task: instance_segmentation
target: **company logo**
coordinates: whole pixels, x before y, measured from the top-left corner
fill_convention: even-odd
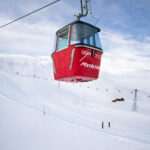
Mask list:
[[[92,64],[88,64],[87,62],[83,62],[79,65],[82,66],[83,66],[87,68],[95,69],[99,70],[99,66]]]
[[[88,56],[91,56],[92,54],[93,53],[85,50],[83,50],[82,49],[81,54],[84,55],[80,60],[81,61]],[[101,59],[101,55],[97,54],[95,54],[94,57],[100,60]]]

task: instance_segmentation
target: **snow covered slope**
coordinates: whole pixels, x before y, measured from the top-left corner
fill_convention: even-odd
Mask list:
[[[72,83],[59,83],[53,80],[51,62],[50,57],[13,56],[1,55],[0,58],[0,123],[1,121],[0,130],[0,149],[5,150],[34,149],[38,150],[43,149],[51,149],[55,150],[60,149],[82,149],[90,150],[109,149],[114,149],[118,150],[123,149],[148,150],[150,146],[150,101],[148,96],[144,93],[140,92],[138,95],[138,105],[136,112],[132,112],[132,107],[133,95],[130,89],[125,88],[111,80],[108,74],[103,72],[100,79],[93,82],[72,84]],[[125,98],[125,102],[112,103],[112,99],[124,97]],[[111,128],[108,127],[108,122],[111,122]],[[104,122],[104,127],[102,130],[102,122]]]

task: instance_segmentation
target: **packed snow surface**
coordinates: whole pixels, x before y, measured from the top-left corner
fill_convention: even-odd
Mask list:
[[[132,109],[134,94],[130,88],[126,88],[114,82],[106,72],[102,72],[100,75],[100,79],[92,82],[84,83],[67,83],[54,81],[53,76],[51,61],[50,57],[9,56],[7,55],[0,55],[0,134],[0,150],[39,150],[48,149],[57,150],[61,149],[66,150],[100,150],[98,149],[107,150],[150,150],[150,99],[146,93],[142,92],[138,92],[137,108],[134,113]],[[125,102],[120,102],[112,103],[112,100],[117,98],[124,98]],[[102,122],[104,123],[104,127],[102,129]],[[107,125],[110,121],[110,127]]]

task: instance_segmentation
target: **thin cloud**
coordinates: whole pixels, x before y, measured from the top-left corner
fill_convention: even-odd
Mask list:
[[[144,42],[136,40],[132,38],[132,35],[127,34],[129,35],[113,32],[115,31],[108,31],[102,32],[101,36],[104,53],[102,59],[101,72],[102,76],[106,74],[114,81],[120,85],[124,87],[137,88],[141,90],[145,90],[149,93],[150,83],[150,60],[149,51],[150,47],[149,38],[148,36],[144,41]]]
[[[145,43],[129,38],[130,37],[119,33],[110,32],[106,32],[102,34],[102,41],[104,50],[104,54],[103,58],[105,63],[102,64],[108,66],[105,68],[106,67],[102,67],[109,72],[118,74],[119,73],[131,72],[140,69],[145,69],[149,70],[150,69],[150,65],[149,60],[150,62],[150,57],[147,57],[148,51],[150,49],[150,45],[149,42],[145,42]]]
[[[106,4],[106,1],[102,1],[98,2],[96,0],[93,6],[95,12],[101,17],[102,17],[101,21],[103,26],[101,34],[101,40],[104,51],[102,59],[101,73],[107,73],[110,78],[121,84],[128,86],[132,83],[132,87],[137,87],[148,88],[150,84],[148,82],[150,79],[150,56],[149,52],[150,46],[150,37],[147,35],[145,35],[142,41],[136,39],[134,34],[124,30],[120,32],[111,27],[117,24],[122,24],[127,21],[130,21],[131,18],[123,11],[121,9],[120,5],[113,2],[113,6],[112,3]],[[63,1],[46,10],[42,11],[37,15],[32,16],[7,27],[0,30],[0,54],[24,54],[32,56],[49,56],[53,48],[55,37],[55,33],[58,29],[75,19],[73,15],[79,12],[78,10],[71,6],[72,2]],[[9,14],[9,12],[7,16],[4,12],[0,12],[0,23],[1,25],[10,21],[14,19],[14,15]],[[27,11],[29,13],[32,7],[26,7],[26,10],[22,10],[22,14]],[[33,7],[37,8],[44,4],[39,2]],[[21,9],[20,3],[16,6]],[[124,26],[128,26],[130,24],[124,24]],[[31,6],[35,3],[31,3]],[[78,3],[74,1],[73,3]],[[26,4],[29,5],[30,3]]]

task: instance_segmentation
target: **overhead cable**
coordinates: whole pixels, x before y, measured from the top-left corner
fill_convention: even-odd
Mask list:
[[[1,26],[0,27],[1,28],[2,28],[17,21],[22,19],[23,18],[24,18],[32,14],[45,8],[61,0],[57,0],[55,1],[50,3],[42,7],[31,12],[27,14],[12,21],[7,23],[8,24],[5,24]]]
[[[99,21],[100,19],[95,17],[92,13],[91,1],[89,0],[90,12],[91,17],[97,21],[93,24],[96,25]]]

